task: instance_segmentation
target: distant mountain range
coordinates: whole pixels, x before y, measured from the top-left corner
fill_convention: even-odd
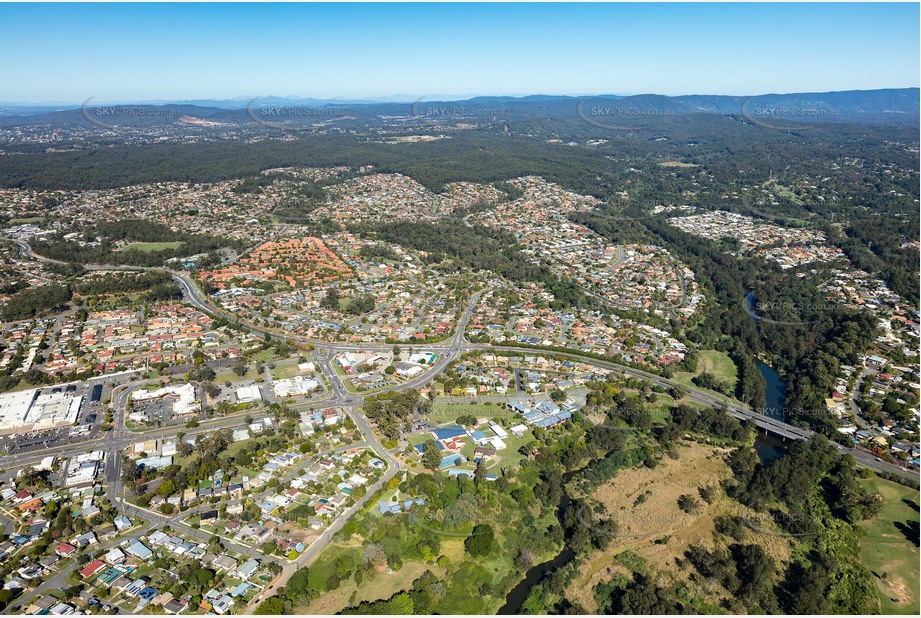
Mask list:
[[[764,94],[750,97],[717,95],[664,96],[651,94],[637,95],[557,96],[553,95],[507,96],[481,96],[460,100],[411,99],[401,94],[374,100],[351,100],[280,97],[239,98],[219,100],[195,100],[153,104],[149,102],[111,104],[91,100],[85,106],[8,104],[0,103],[0,126],[86,122],[102,125],[154,126],[198,119],[216,122],[244,122],[268,113],[269,109],[340,110],[339,117],[367,119],[377,116],[505,117],[509,120],[534,119],[543,117],[562,119],[580,117],[600,126],[627,119],[698,113],[739,116],[757,124],[797,123],[864,122],[916,126],[921,116],[921,95],[918,88],[904,88],[816,93]]]

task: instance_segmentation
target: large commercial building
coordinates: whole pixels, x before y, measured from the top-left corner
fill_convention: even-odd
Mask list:
[[[76,422],[84,397],[58,388],[47,388],[33,389],[0,395],[0,432],[8,432],[12,430],[35,429],[43,429],[72,424]]]
[[[195,388],[191,383],[187,383],[180,385],[175,385],[165,386],[159,389],[153,391],[141,390],[134,391],[131,396],[133,401],[142,401],[167,397],[175,399],[175,401],[172,405],[172,413],[173,417],[182,417],[197,414],[201,409],[200,403],[196,398],[196,393]]]
[[[274,380],[273,386],[276,397],[289,397],[305,395],[319,388],[320,384],[316,381],[302,376],[296,376],[292,378]]]

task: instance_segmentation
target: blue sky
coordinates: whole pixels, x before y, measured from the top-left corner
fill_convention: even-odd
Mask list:
[[[919,8],[918,4],[817,4],[398,4],[164,4],[0,4],[0,58],[0,101],[114,101],[281,96],[364,98],[395,95],[548,94],[752,94],[919,86]]]

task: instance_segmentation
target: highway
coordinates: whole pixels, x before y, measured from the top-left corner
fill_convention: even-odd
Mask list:
[[[483,292],[479,291],[469,300],[452,337],[438,344],[413,346],[417,349],[435,351],[438,356],[433,366],[419,377],[375,392],[388,392],[410,388],[421,388],[433,380],[448,364],[467,351],[488,349],[529,354],[544,353],[574,359],[586,364],[616,371],[624,375],[643,379],[662,386],[680,388],[693,400],[706,405],[718,405],[737,418],[754,420],[759,428],[787,439],[807,439],[813,435],[813,431],[795,427],[749,409],[731,400],[700,389],[684,385],[655,374],[616,363],[585,357],[576,353],[546,352],[532,348],[509,346],[494,346],[468,343],[465,337],[466,326]],[[281,334],[263,327],[251,326],[253,332],[288,341],[313,345],[316,349],[320,368],[332,388],[332,396],[326,400],[326,405],[357,408],[363,400],[362,396],[349,393],[331,365],[333,352],[343,349],[388,349],[392,346],[345,346],[288,334]],[[163,269],[147,269],[168,271],[182,288],[189,302],[201,310],[233,318],[221,309],[212,305],[187,274]],[[908,478],[917,478],[917,474],[885,461],[877,461],[875,456],[850,448],[842,448],[862,466]],[[74,447],[66,445],[58,448],[45,449],[39,454],[25,454],[9,456],[8,461],[18,466],[40,461],[43,455],[60,453]],[[142,435],[121,431],[110,437],[111,445],[127,445],[141,439]],[[233,424],[238,420],[233,416],[246,416],[240,414],[201,422],[210,429]],[[144,438],[170,435],[175,432],[175,428],[162,428],[143,433]],[[36,259],[47,259],[33,254],[26,243],[16,241],[23,253]],[[104,436],[93,441],[82,442],[79,446],[92,447],[104,440]],[[352,414],[356,420],[362,418],[360,414]],[[107,268],[93,264],[93,268]]]
[[[350,393],[332,365],[335,353],[342,350],[389,350],[392,346],[379,344],[357,345],[339,345],[243,323],[244,327],[255,333],[292,343],[314,346],[318,368],[329,383],[330,392],[322,398],[304,404],[320,404],[345,409],[360,431],[364,441],[346,448],[369,447],[388,465],[385,472],[354,505],[336,518],[329,528],[293,561],[263,555],[258,550],[222,540],[225,546],[241,553],[282,564],[282,571],[246,610],[250,614],[259,603],[283,586],[295,571],[310,564],[326,547],[336,532],[400,471],[399,463],[380,442],[372,428],[360,411],[365,395]],[[547,351],[525,347],[472,344],[465,337],[466,328],[484,291],[478,291],[472,294],[460,316],[453,335],[440,343],[413,345],[414,349],[436,352],[434,364],[418,377],[374,391],[375,394],[423,387],[436,378],[452,362],[468,351],[489,350],[533,355],[542,354],[573,359],[587,365],[614,371],[625,376],[639,378],[666,388],[680,388],[688,399],[704,405],[717,406],[740,420],[753,420],[757,427],[785,439],[804,440],[814,436],[813,431],[795,427],[754,411],[728,398],[642,370],[612,362],[586,357],[574,352]],[[126,514],[145,522],[144,528],[131,536],[165,525],[180,529],[184,534],[207,541],[212,535],[181,523],[180,519],[209,505],[204,505],[176,516],[168,516],[132,505],[126,501],[120,477],[124,449],[138,441],[173,436],[177,433],[177,427],[166,427],[135,433],[125,428],[125,413],[131,392],[152,382],[147,379],[116,387],[112,393],[115,427],[92,440],[5,456],[4,467],[18,469],[37,463],[50,454],[65,457],[96,449],[106,451],[107,497]],[[102,265],[88,265],[87,270],[151,270],[169,273],[181,288],[187,301],[199,309],[241,323],[231,313],[212,304],[187,273],[161,268],[143,268]],[[841,452],[852,455],[858,465],[916,480],[919,475],[855,449],[840,447]],[[185,432],[191,436],[237,425],[251,412],[244,411],[219,418],[201,421],[200,426]],[[63,585],[70,567],[55,574],[35,591],[17,599],[16,606],[24,604],[38,592]],[[53,262],[57,261],[33,254],[27,243],[14,239],[24,257]],[[0,518],[7,529],[11,523],[5,518]],[[102,550],[112,543],[99,546]]]

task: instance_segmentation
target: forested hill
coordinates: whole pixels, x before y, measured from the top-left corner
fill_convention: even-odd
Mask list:
[[[52,152],[18,146],[16,154],[0,155],[0,186],[42,189],[100,189],[162,181],[211,182],[251,176],[271,167],[300,166],[374,165],[378,172],[402,172],[438,192],[447,183],[457,181],[487,182],[537,174],[581,193],[604,198],[623,188],[623,182],[631,178],[629,168],[654,167],[661,161],[677,160],[704,166],[711,176],[764,183],[782,166],[792,173],[812,171],[814,160],[836,161],[857,156],[875,160],[882,154],[904,167],[916,167],[917,156],[899,144],[917,142],[917,129],[882,128],[859,125],[821,126],[807,132],[793,133],[778,131],[716,114],[642,118],[634,131],[610,131],[579,120],[545,119],[508,123],[509,133],[498,125],[457,132],[448,139],[395,145],[360,137],[337,135],[300,135],[286,139],[267,139],[250,143],[228,140],[197,143],[113,144],[105,147]],[[884,191],[899,178],[873,177],[870,189]],[[909,195],[918,191],[907,185],[895,187],[897,192]],[[585,147],[586,140],[600,140],[597,146]]]
[[[139,104],[106,104],[90,101],[83,105],[51,110],[44,108],[33,110],[20,105],[6,109],[0,103],[0,126],[17,126],[39,124],[69,124],[86,122],[88,116],[101,115],[103,120],[110,120],[105,108],[129,107],[151,113],[120,114],[119,121],[136,126],[149,126],[178,123],[183,116],[214,120],[246,122],[254,112],[273,107],[296,107],[326,110],[340,110],[347,115],[365,119],[398,115],[412,115],[433,107],[463,109],[480,116],[493,112],[512,121],[540,117],[570,119],[589,108],[603,106],[611,110],[652,111],[668,114],[706,113],[720,115],[741,115],[745,105],[755,109],[770,110],[770,114],[824,123],[854,122],[910,125],[917,126],[920,112],[918,87],[813,93],[755,94],[742,96],[700,95],[667,96],[654,94],[578,96],[559,96],[537,95],[521,97],[485,96],[462,100],[452,100],[441,97],[422,97],[415,101],[377,103],[357,101],[349,102],[263,97],[250,100],[177,102],[161,105]]]

